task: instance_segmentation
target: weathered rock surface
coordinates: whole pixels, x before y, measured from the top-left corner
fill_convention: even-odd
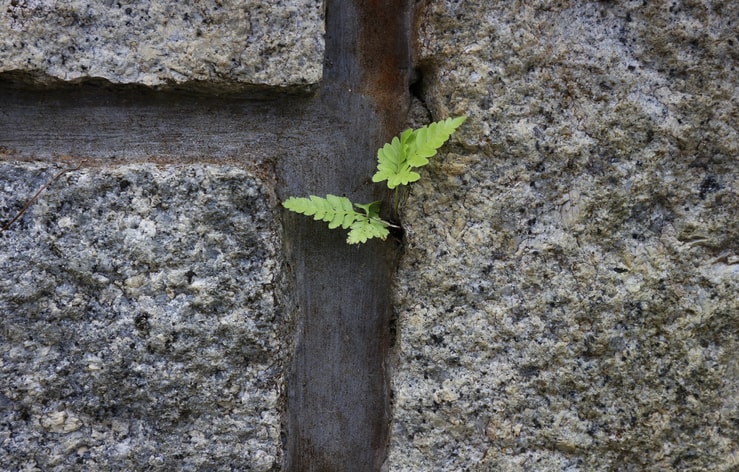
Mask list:
[[[289,350],[287,325],[275,303],[279,242],[274,220],[271,190],[247,171],[235,167],[200,165],[174,166],[134,165],[113,168],[85,168],[65,174],[44,192],[21,219],[0,236],[0,446],[2,470],[272,470],[280,465],[284,357]],[[60,167],[56,165],[0,162],[0,220],[4,225]]]
[[[663,470],[728,471],[739,467],[739,342],[739,285],[737,165],[737,2],[489,2],[431,1],[421,22],[420,59],[425,74],[422,94],[435,120],[464,113],[471,116],[460,133],[414,185],[404,213],[407,247],[398,279],[399,341],[394,379],[395,403],[389,471],[520,471]]]
[[[4,3],[0,18],[0,72],[23,72],[44,81],[49,77],[70,81],[79,79],[102,78],[114,83],[133,83],[147,85],[202,83],[209,87],[223,85],[307,86],[321,81],[324,48],[323,2],[319,0],[243,1],[219,1],[177,2],[154,0],[142,2],[76,1],[55,2],[25,0]]]

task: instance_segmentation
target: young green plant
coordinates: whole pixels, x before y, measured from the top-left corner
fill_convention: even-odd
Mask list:
[[[465,115],[432,123],[419,129],[407,129],[377,151],[377,171],[372,178],[373,182],[384,182],[391,191],[400,186],[405,186],[420,179],[420,174],[415,170],[428,164],[429,160],[465,120]],[[363,243],[372,238],[386,239],[389,234],[389,227],[397,227],[379,217],[381,202],[377,201],[367,204],[355,204],[345,197],[328,194],[323,198],[313,195],[307,197],[290,197],[283,202],[283,206],[289,210],[329,223],[329,228],[333,229],[338,228],[349,229],[347,244]],[[400,201],[396,190],[394,201],[395,212]]]

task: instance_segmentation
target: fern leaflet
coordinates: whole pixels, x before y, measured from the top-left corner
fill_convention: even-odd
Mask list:
[[[372,177],[373,182],[379,182],[387,180],[388,188],[392,189],[400,185],[406,185],[411,182],[414,182],[420,179],[420,175],[412,170],[407,160],[408,149],[409,147],[408,142],[413,133],[410,129],[403,132],[399,138],[395,137],[391,142],[386,144],[378,150],[377,156],[378,160],[377,173]]]
[[[370,239],[376,237],[385,240],[389,233],[384,221],[380,220],[367,218],[368,219],[358,221],[353,224],[347,238],[347,244],[354,244],[363,243]]]
[[[340,197],[329,194],[325,199],[311,194],[310,198],[294,197],[290,197],[283,202],[283,206],[292,211],[314,217],[314,220],[324,221],[329,223],[329,228],[333,229],[340,226],[345,229],[349,228],[357,219],[363,216],[354,210],[351,201],[345,197]]]
[[[393,189],[399,185],[403,185],[420,180],[420,175],[412,169],[424,166],[429,163],[428,158],[436,154],[437,150],[448,140],[451,135],[465,120],[465,115],[455,118],[451,118],[430,124],[416,130],[408,129],[401,133],[400,138],[396,137],[389,143],[380,148],[377,154],[378,162],[377,171],[372,179],[374,183],[387,180],[388,188]]]

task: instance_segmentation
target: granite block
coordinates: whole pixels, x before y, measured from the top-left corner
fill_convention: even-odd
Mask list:
[[[736,159],[738,147],[735,31],[739,5],[732,1],[662,2],[503,2],[431,1],[420,18],[419,61],[423,77],[419,90],[434,120],[465,114],[471,117],[412,187],[403,212],[407,248],[397,277],[398,345],[393,377],[394,405],[388,471],[525,471],[660,470],[733,471],[739,466],[737,336],[739,321],[739,236]]]
[[[321,79],[324,47],[323,1],[319,0],[281,0],[265,2],[256,0],[196,1],[176,2],[153,0],[132,2],[100,1],[64,1],[24,0],[5,2],[0,20],[0,72],[22,73],[43,84],[58,79],[68,82],[89,79],[101,79],[118,84],[138,84],[150,86],[185,84],[200,84],[207,87],[236,88],[241,86],[304,87],[319,83]]]
[[[237,167],[200,164],[161,167],[141,164],[111,168],[90,167],[68,172],[48,187],[21,218],[0,235],[0,460],[4,470],[275,470],[281,462],[281,427],[283,407],[283,368],[289,346],[286,323],[278,304],[279,234],[273,215],[274,202],[271,189],[251,173]],[[43,184],[49,181],[65,165],[0,162],[0,221],[5,225]]]

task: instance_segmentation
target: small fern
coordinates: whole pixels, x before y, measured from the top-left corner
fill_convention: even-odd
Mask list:
[[[387,181],[388,188],[392,189],[419,180],[420,176],[414,169],[427,165],[429,160],[465,120],[465,116],[439,121],[415,130],[408,129],[378,150],[377,156],[378,162],[377,171],[372,178],[373,182]],[[309,216],[313,216],[314,220],[328,222],[330,230],[340,227],[350,230],[347,239],[348,244],[363,243],[372,238],[386,239],[389,234],[389,227],[397,227],[379,217],[380,201],[367,204],[355,204],[345,197],[328,194],[325,198],[312,195],[308,197],[290,197],[282,203],[286,209]]]

